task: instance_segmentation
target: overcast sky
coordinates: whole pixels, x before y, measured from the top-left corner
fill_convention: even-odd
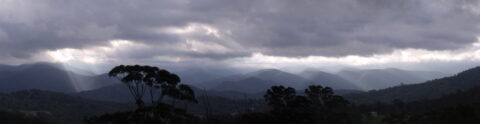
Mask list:
[[[58,62],[73,67],[103,71],[117,64],[148,64],[169,68],[209,68],[218,67],[247,69],[264,68],[276,68],[290,70],[299,70],[305,68],[316,68],[330,70],[346,67],[371,68],[382,68],[391,67],[415,70],[457,71],[478,65],[480,61],[480,43],[478,39],[480,31],[480,2],[476,0],[78,0],[74,1],[56,0],[0,0],[0,64],[14,65],[38,62]]]

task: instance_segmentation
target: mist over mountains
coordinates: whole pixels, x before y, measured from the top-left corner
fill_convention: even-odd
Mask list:
[[[219,91],[231,91],[243,93],[256,93],[261,92],[273,85],[282,85],[300,89],[304,88],[309,85],[317,85],[328,86],[337,89],[362,90],[364,91],[368,90],[386,88],[396,86],[402,84],[409,84],[418,83],[442,77],[448,75],[439,72],[425,71],[410,71],[392,68],[387,69],[353,70],[343,70],[337,73],[329,73],[318,70],[309,69],[297,74],[291,73],[276,69],[265,69],[246,73],[242,73],[230,70],[216,70],[212,71],[203,69],[185,69],[177,73],[181,78],[184,83],[190,84],[200,89]],[[97,89],[115,84],[121,84],[118,80],[111,78],[104,74],[89,76],[76,73],[68,70],[60,64],[48,63],[36,63],[16,66],[0,65],[0,92],[9,92],[28,89],[37,89],[62,92],[77,92]]]
[[[275,85],[282,85],[292,87],[298,89],[302,89],[309,85],[319,85],[331,87],[340,94],[344,94],[350,99],[360,102],[383,101],[387,102],[396,99],[411,101],[419,99],[434,98],[440,97],[443,94],[447,94],[458,90],[467,89],[478,85],[478,76],[474,76],[478,73],[479,68],[474,68],[450,77],[445,74],[440,72],[424,71],[410,71],[392,68],[384,69],[345,69],[335,73],[329,73],[318,70],[309,69],[296,74],[276,69],[265,69],[246,73],[234,72],[227,73],[210,71],[202,69],[187,69],[178,73],[182,80],[188,84],[192,85],[197,95],[208,94],[212,96],[234,99],[245,97],[254,98],[261,98],[266,89]],[[35,63],[16,66],[0,65],[0,92],[12,92],[33,89],[68,93],[99,100],[122,102],[131,100],[127,88],[116,79],[104,74],[89,76],[75,73],[58,64],[50,63]]]
[[[461,92],[467,90],[471,88],[480,86],[480,67],[476,67],[462,72],[452,76],[436,79],[417,84],[412,84],[397,86],[389,88],[378,90],[374,90],[364,93],[355,94],[351,94],[347,95],[347,97],[357,102],[373,102],[375,101],[388,102],[396,99],[404,101],[413,101],[421,99],[432,99],[441,97],[442,95],[446,95],[455,92]]]
[[[426,71],[410,71],[391,68],[385,69],[349,70],[343,70],[337,73],[330,73],[317,70],[308,69],[297,74],[286,72],[276,69],[265,69],[243,74],[239,74],[205,81],[201,83],[193,84],[195,86],[201,88],[224,91],[255,92],[263,91],[264,89],[274,85],[282,85],[300,89],[310,85],[319,85],[331,87],[335,89],[368,90],[386,88],[402,84],[407,84],[420,83],[425,81],[443,77],[449,75],[440,72]]]
[[[86,90],[90,90],[114,84],[120,82],[111,78],[106,75],[87,76],[68,71],[61,65],[57,64],[49,63],[36,63],[34,64],[30,64],[15,66],[4,66],[6,65],[0,67],[0,92],[11,92],[20,90],[35,89],[62,92],[76,92]]]
[[[385,69],[378,69],[356,70],[342,70],[336,74],[349,81],[354,82],[362,89],[367,90],[387,88],[393,86],[401,84],[409,84],[418,83],[446,76],[449,75],[444,73],[439,72],[429,71],[409,71],[393,68],[387,68]]]

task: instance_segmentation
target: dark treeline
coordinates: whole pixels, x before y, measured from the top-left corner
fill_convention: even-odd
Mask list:
[[[72,96],[64,93],[36,90],[26,90],[24,91],[20,91],[9,93],[0,93],[0,123],[3,124],[43,123],[66,124],[64,123],[73,124],[80,124],[85,123],[83,117],[119,111],[126,111],[134,108],[134,106],[126,103],[120,103],[100,101],[88,99],[76,96]]]
[[[360,105],[356,106],[356,108],[364,112],[370,111],[370,115],[364,118],[365,123],[391,123],[395,124],[399,123],[410,124],[450,124],[454,123],[469,124],[475,124],[480,122],[480,86],[478,86],[465,91],[459,90],[456,92],[436,99],[413,101],[415,102],[404,102],[400,100],[393,100],[392,102],[388,103],[377,102],[372,104]]]
[[[430,80],[423,83],[413,84],[401,85],[379,90],[372,90],[366,93],[359,93],[346,95],[345,97],[349,99],[358,103],[372,103],[376,101],[386,102],[390,102],[397,99],[407,102],[411,102],[423,99],[427,99],[440,98],[444,95],[456,92],[458,90],[464,90],[472,88],[480,84],[480,67],[476,67],[459,73],[455,75],[448,77]]]
[[[50,122],[39,117],[31,116],[27,114],[21,112],[9,111],[0,111],[0,119],[2,123],[3,124],[49,124]]]

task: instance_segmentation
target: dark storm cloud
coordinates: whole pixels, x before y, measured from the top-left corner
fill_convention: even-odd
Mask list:
[[[450,1],[386,0],[364,0],[312,1],[302,0],[300,1],[283,1],[276,4],[272,4],[264,9],[271,9],[253,13],[243,25],[256,25],[254,26],[239,26],[239,31],[232,34],[242,34],[238,39],[245,38],[247,42],[240,42],[245,45],[254,44],[263,48],[265,53],[275,55],[298,56],[317,55],[336,56],[356,54],[365,55],[376,53],[385,53],[397,48],[419,48],[433,50],[442,50],[459,48],[476,41],[476,35],[478,35],[478,23],[479,19],[477,13],[464,9],[465,5],[471,4],[464,1]]]
[[[441,50],[456,49],[475,42],[479,31],[479,22],[478,1],[474,0],[324,0],[171,0],[140,0],[136,1],[126,0],[88,0],[74,1],[52,0],[24,0],[20,1],[6,0],[0,0],[0,56],[12,56],[18,58],[27,58],[31,55],[46,50],[53,50],[63,48],[82,48],[107,44],[110,39],[124,39],[142,43],[153,46],[171,45],[185,42],[192,39],[200,42],[217,44],[225,47],[230,52],[206,52],[184,51],[172,49],[167,50],[137,51],[131,51],[133,57],[145,58],[164,55],[219,59],[246,56],[256,52],[272,55],[296,57],[314,55],[325,56],[368,55],[378,53],[387,53],[400,48],[417,48],[433,50]],[[200,33],[186,35],[157,32],[166,27],[186,27],[193,23],[208,25],[218,30],[222,37],[217,37]]]

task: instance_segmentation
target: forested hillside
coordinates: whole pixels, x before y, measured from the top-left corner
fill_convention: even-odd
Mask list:
[[[378,90],[373,90],[366,93],[362,93],[346,95],[347,98],[353,101],[361,103],[372,103],[377,101],[388,102],[397,99],[405,101],[413,101],[417,100],[438,98],[445,95],[458,91],[466,90],[476,86],[480,85],[480,67],[476,67],[462,72],[450,77],[441,78],[432,80],[419,84],[415,84],[401,85],[389,88]]]

